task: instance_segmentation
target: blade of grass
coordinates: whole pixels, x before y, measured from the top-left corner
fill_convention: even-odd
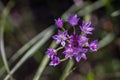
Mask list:
[[[7,17],[10,11],[14,4],[15,3],[11,0],[10,0],[7,5],[3,11],[0,23],[0,42],[1,54],[4,65],[7,72],[10,77],[11,80],[13,80],[13,78],[11,74],[10,75],[10,70],[8,64],[5,51],[4,42],[4,27],[6,20]]]
[[[12,56],[8,62],[9,62],[9,66],[10,65],[15,61],[22,55],[24,55],[22,54],[26,52],[24,51],[26,51],[34,44],[43,37],[46,32],[55,28],[52,26],[48,28],[43,31],[36,36],[22,47]],[[5,72],[5,67],[3,66],[0,71],[0,76],[2,76]]]
[[[112,42],[115,38],[115,36],[113,32],[112,32],[108,34],[100,41],[99,42],[99,49],[104,47]]]
[[[92,4],[87,6],[81,10],[80,10],[77,12],[79,16],[83,16],[88,14],[104,6],[104,3],[100,0],[97,1]]]
[[[115,11],[111,14],[112,17],[116,17],[120,15],[120,9],[119,9]]]
[[[10,77],[11,80],[13,80],[13,78],[11,74],[10,75],[10,70],[8,64],[5,51],[4,42],[3,36],[4,34],[3,35],[4,31],[4,27],[1,27],[0,30],[0,35],[1,33],[0,38],[0,42],[1,54],[4,65],[7,72]]]
[[[39,80],[40,77],[47,64],[49,60],[48,56],[46,55],[45,55],[40,65],[39,66],[37,71],[33,79],[34,80]],[[51,48],[55,48],[57,46],[54,41],[53,41],[50,46]]]
[[[32,45],[34,46],[30,48],[25,54],[18,62],[12,69],[10,72],[12,74],[14,74],[17,69],[29,58],[36,52],[34,51],[37,51],[41,46],[42,48],[42,46],[51,36],[54,32],[54,29],[51,30],[46,32],[48,33],[44,34],[44,37],[34,45]],[[10,76],[8,75],[7,75],[4,80],[8,80]]]
[[[34,38],[27,43],[20,49],[14,54],[16,55],[13,55],[9,61],[11,63],[17,59],[26,51],[34,44],[43,37],[44,37],[47,32],[53,30],[54,30],[54,26],[50,26],[50,27],[46,29],[39,34]]]
[[[42,60],[41,64],[40,64],[38,69],[33,79],[34,80],[39,80],[40,77],[42,73],[49,61],[49,59],[47,55],[45,55]]]

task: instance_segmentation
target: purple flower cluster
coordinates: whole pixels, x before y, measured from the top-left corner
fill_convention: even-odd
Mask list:
[[[83,20],[82,25],[79,25],[78,23],[80,19],[81,18],[78,18],[76,14],[74,15],[69,16],[68,20],[66,21],[72,26],[73,26],[74,29],[75,29],[74,27],[78,27],[76,25],[80,26],[79,27],[79,31],[80,29],[81,34],[77,34],[76,32],[72,34],[69,35],[68,32],[68,30],[65,30],[63,27],[63,23],[64,23],[62,19],[58,18],[59,19],[55,19],[55,23],[60,29],[58,31],[57,35],[52,36],[53,39],[56,40],[56,44],[60,44],[61,46],[61,47],[57,49],[49,48],[48,49],[46,52],[46,53],[51,60],[50,64],[48,65],[54,66],[58,65],[62,60],[63,62],[63,59],[71,59],[76,58],[74,59],[78,62],[82,59],[87,59],[86,54],[90,48],[91,51],[97,51],[98,47],[98,40],[95,40],[91,42],[89,40],[91,39],[87,37],[89,36],[87,35],[91,35],[93,30],[95,29],[92,27],[91,26],[91,22],[89,22],[85,23]],[[59,58],[57,54],[60,49],[61,49],[65,50],[60,54],[64,55],[64,58],[62,59]]]

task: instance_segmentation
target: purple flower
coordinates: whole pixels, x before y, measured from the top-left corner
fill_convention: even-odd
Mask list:
[[[60,58],[55,56],[52,60],[49,65],[51,66],[55,66],[59,64],[60,62]]]
[[[64,27],[63,26],[63,23],[62,19],[58,18],[59,19],[55,19],[55,24],[60,28]]]
[[[85,36],[81,35],[80,37],[79,35],[79,45],[82,46],[89,46],[88,41],[89,39]]]
[[[57,53],[57,51],[56,50],[52,48],[48,48],[47,52],[46,50],[46,54],[47,54],[49,58],[53,59],[53,58]]]
[[[55,35],[51,37],[56,40],[57,40],[56,43],[57,44],[61,43],[62,46],[65,46],[66,43],[65,42],[67,39],[66,35],[67,37],[67,31],[61,32],[59,29],[58,31],[58,35]]]
[[[69,23],[69,25],[73,27],[74,29],[73,31],[73,35],[72,33],[72,31],[70,35],[69,35],[67,30],[63,29],[65,31],[60,30],[59,29],[57,34],[52,36],[52,37],[56,42],[56,44],[61,44],[59,45],[63,47],[58,47],[57,49],[49,48],[46,52],[46,53],[50,59],[51,60],[49,64],[49,65],[54,66],[58,65],[60,62],[65,60],[67,59],[71,59],[75,58],[76,60],[76,62],[78,62],[82,59],[87,59],[86,52],[87,54],[88,50],[95,51],[97,51],[98,47],[98,40],[95,40],[89,43],[89,39],[88,36],[87,38],[88,34],[92,34],[92,32],[94,29],[95,28],[91,27],[91,22],[89,22],[85,23],[83,20],[82,25],[79,26],[78,23],[80,19],[81,18],[78,18],[76,14],[74,15],[70,15],[68,18],[67,23]],[[55,24],[58,26],[56,27],[63,28],[64,26],[64,21],[60,18],[56,19],[55,20]],[[58,53],[61,48],[62,50],[60,52],[62,51],[62,54],[60,55],[64,55],[64,57],[61,61],[60,59],[59,55],[58,57],[57,55],[57,51]],[[76,29],[81,28],[78,30]],[[82,32],[81,33],[81,34],[78,33]],[[74,27],[77,27],[75,28]]]
[[[98,47],[98,40],[93,40],[95,41],[91,42],[89,46],[90,50],[95,51],[97,51]]]
[[[77,25],[80,18],[79,17],[78,19],[76,14],[72,16],[72,15],[69,16],[68,21],[72,26],[73,26]]]
[[[71,46],[67,46],[69,47],[66,47],[64,52],[62,53],[65,54],[65,58],[70,58],[71,60],[74,55],[74,48],[71,47]]]
[[[80,25],[80,29],[85,33],[83,34],[92,34],[92,32],[90,32],[94,30],[93,26],[92,28],[91,26],[90,28],[91,22],[85,23],[83,20],[82,25],[81,27]]]
[[[76,58],[77,63],[78,62],[82,59],[80,58],[87,59],[86,54],[88,50],[89,49],[83,48],[78,48],[76,49],[77,53],[75,54]]]

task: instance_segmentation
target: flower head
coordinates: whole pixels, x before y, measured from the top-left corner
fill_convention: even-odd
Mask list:
[[[61,43],[62,46],[65,46],[66,43],[65,42],[67,39],[66,35],[67,37],[67,31],[61,32],[59,29],[58,31],[58,35],[51,36],[53,37],[51,38],[55,39],[57,44]]]
[[[47,52],[46,50],[46,54],[47,54],[49,58],[53,59],[53,58],[57,53],[57,51],[56,50],[52,48],[48,48]]]
[[[60,62],[60,58],[55,56],[52,60],[49,65],[54,66],[58,65]]]
[[[98,40],[93,40],[95,41],[91,42],[89,46],[90,50],[95,51],[97,51],[98,47]]]
[[[76,14],[72,16],[72,15],[69,16],[68,21],[72,26],[73,26],[77,25],[80,18],[79,17],[78,19]]]
[[[64,29],[63,23],[64,23],[62,19],[58,18],[59,19],[55,19],[55,23],[60,29],[58,31],[57,35],[52,36],[52,38],[56,40],[56,44],[62,44],[60,45],[61,47],[56,48],[58,49],[49,48],[46,52],[46,53],[51,60],[50,64],[48,65],[54,66],[58,65],[61,62],[67,59],[73,59],[75,58],[78,63],[81,59],[87,59],[86,53],[87,53],[89,49],[92,51],[97,51],[98,47],[98,40],[95,40],[90,43],[89,42],[90,38],[89,38],[88,34],[92,34],[92,32],[94,29],[95,28],[91,27],[91,22],[88,22],[86,23],[83,21],[81,26],[78,25],[78,22],[80,18],[78,18],[76,14],[74,15],[69,16],[68,20],[66,21],[72,26],[73,30],[73,31],[69,36],[68,31],[69,30],[64,30],[68,28],[66,28]],[[60,51],[58,50],[62,50],[60,52],[62,51],[63,54],[60,55],[64,55],[64,58],[61,59],[61,61],[57,54]],[[81,29],[77,31],[78,28],[79,28]],[[78,32],[79,31],[81,32]]]
[[[93,26],[92,28],[91,26],[90,28],[91,22],[85,23],[83,20],[82,25],[81,27],[80,25],[80,29],[85,33],[83,34],[92,34],[92,32],[90,32],[94,30]]]
[[[55,19],[55,24],[60,28],[64,27],[63,26],[63,23],[62,19],[58,18],[59,19]]]

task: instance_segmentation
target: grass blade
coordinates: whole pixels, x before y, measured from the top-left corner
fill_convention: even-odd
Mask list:
[[[26,52],[24,51],[26,51],[34,44],[43,37],[46,32],[52,29],[54,29],[54,27],[52,26],[46,29],[40,33],[27,43],[21,48],[12,56],[8,62],[9,62],[9,66],[10,65],[14,62],[22,55],[24,55],[22,54]],[[5,67],[3,66],[0,71],[0,76],[2,76],[5,72]]]
[[[33,79],[34,80],[39,80],[40,77],[47,64],[49,60],[48,56],[46,55],[45,55],[40,65],[39,66],[39,67]],[[57,46],[54,41],[53,41],[50,46],[51,48],[55,48]]]
[[[63,73],[60,78],[60,80],[65,80],[68,75],[69,75],[70,71],[72,68],[74,64],[73,60],[72,59],[70,60],[69,61]]]
[[[10,11],[14,4],[12,0],[10,0],[7,5],[3,11],[0,23],[0,42],[1,54],[4,65],[7,72],[10,77],[11,80],[13,80],[13,78],[11,74],[10,75],[10,70],[8,64],[5,51],[4,42],[4,27],[6,20],[7,17]]]
[[[39,41],[34,45],[32,45],[34,46],[30,48],[25,54],[22,58],[22,60],[21,58],[15,66],[14,66],[10,72],[12,74],[14,74],[17,69],[29,58],[33,55],[35,51],[36,51],[41,47],[42,47],[43,44],[50,38],[54,31],[54,29],[49,30],[51,31],[47,31],[47,32],[41,40]],[[8,80],[10,76],[8,75],[7,75],[4,80]]]
[[[90,5],[89,5],[77,12],[79,16],[84,16],[100,8],[104,6],[104,3],[100,0],[99,0],[94,3]]]

